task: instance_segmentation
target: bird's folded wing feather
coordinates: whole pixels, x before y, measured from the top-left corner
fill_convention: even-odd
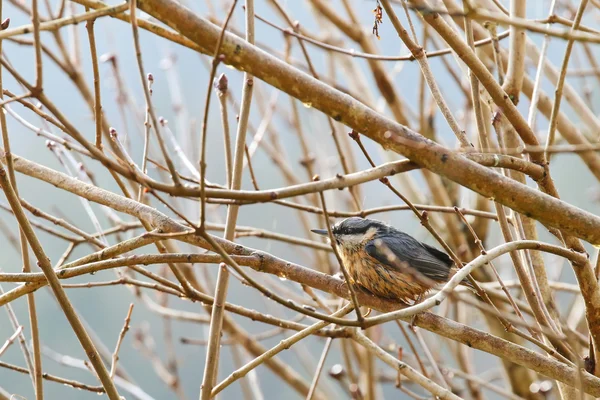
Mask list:
[[[382,264],[391,269],[401,272],[402,267],[400,263],[405,263],[428,278],[437,281],[447,281],[450,269],[453,263],[449,256],[439,250],[420,242],[409,235],[398,233],[391,236],[381,236],[367,243],[365,249],[368,254]],[[390,259],[392,255],[398,258],[396,260]]]

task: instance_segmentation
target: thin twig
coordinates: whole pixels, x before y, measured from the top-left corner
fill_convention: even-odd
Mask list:
[[[221,332],[224,318],[224,309],[223,305],[226,301],[229,277],[229,273],[226,264],[221,264],[217,276],[217,281],[215,285],[215,303],[211,311],[211,320],[209,330],[209,341],[206,352],[206,358],[200,393],[200,400],[209,400],[217,378],[219,361]],[[220,50],[227,26],[233,14],[237,0],[233,0],[230,8],[221,30],[213,58],[205,105],[201,144],[200,170],[201,174],[200,183],[201,187],[200,208],[200,233],[204,234],[205,229],[206,209],[205,177],[206,173],[206,144],[208,117],[211,90],[213,86],[213,80],[220,61]],[[243,152],[239,145],[245,146],[246,125],[248,120],[252,88],[252,78],[245,75],[245,79],[249,79],[244,86],[243,97],[237,134],[235,155],[230,186],[234,191],[241,187],[241,177],[243,162]],[[238,207],[230,206],[227,211],[225,234],[226,239],[232,239],[236,222]],[[250,0],[250,8],[246,13],[246,22],[252,26],[247,26],[247,39],[253,39],[254,34],[253,27],[253,2]]]
[[[319,195],[324,218],[326,222],[326,226],[331,247],[338,262],[340,268],[347,283],[347,285],[357,318],[357,322],[362,325],[364,318],[361,312],[354,287],[354,280],[350,276],[343,262],[336,245],[336,241],[330,224],[325,200],[323,192],[319,192]],[[317,182],[320,178],[316,176],[312,179]]]
[[[560,71],[560,75],[557,82],[555,90],[555,97],[549,124],[548,133],[546,140],[546,146],[550,146],[554,145],[557,126],[558,116],[562,99],[563,88],[574,43],[574,39],[569,38],[567,44],[563,60]],[[580,4],[577,10],[573,24],[570,30],[571,34],[577,31],[583,17],[584,12],[588,2],[588,0],[581,0]],[[548,158],[547,152],[545,155]]]
[[[113,378],[115,373],[118,359],[119,359],[118,354],[123,340],[125,335],[129,329],[129,326],[134,305],[135,304],[131,303],[128,310],[123,327],[119,334],[115,348],[112,357],[112,361],[111,365],[110,374],[111,379]]]
[[[19,326],[15,331],[5,342],[0,349],[0,357],[8,348],[21,333],[23,329],[23,326]]]
[[[169,170],[175,187],[182,186],[177,172],[166,147],[161,133],[160,126],[158,122],[153,105],[150,91],[146,83],[147,76],[145,73],[142,60],[141,47],[139,41],[139,36],[136,12],[136,0],[130,0],[129,7],[130,11],[131,25],[133,33],[134,44],[139,72],[145,98],[145,100],[148,106],[148,111],[150,115],[153,129],[156,134],[157,139],[161,152]]]

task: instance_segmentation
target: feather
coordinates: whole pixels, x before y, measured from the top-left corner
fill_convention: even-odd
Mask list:
[[[419,241],[407,234],[392,228],[389,233],[383,233],[367,243],[365,249],[368,254],[379,262],[392,270],[399,271],[400,267],[398,261],[406,263],[417,272],[422,274],[427,278],[439,282],[446,282],[453,263],[452,259],[446,254],[441,251]],[[396,260],[390,259],[396,256]]]

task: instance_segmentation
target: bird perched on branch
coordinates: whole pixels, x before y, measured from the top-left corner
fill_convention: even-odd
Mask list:
[[[341,260],[352,282],[378,296],[403,302],[417,301],[432,288],[441,283],[446,283],[457,270],[452,259],[445,253],[431,246],[417,240],[411,236],[384,223],[376,220],[351,217],[338,222],[331,228]],[[328,230],[316,229],[311,232],[328,237]],[[466,280],[461,283],[472,288],[471,284]]]

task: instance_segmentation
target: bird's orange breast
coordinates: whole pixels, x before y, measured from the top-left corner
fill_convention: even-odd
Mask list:
[[[404,302],[413,301],[431,289],[431,286],[420,280],[413,274],[394,270],[390,267],[384,265],[361,250],[353,250],[345,248],[341,248],[340,253],[343,263],[353,283],[378,296]]]

